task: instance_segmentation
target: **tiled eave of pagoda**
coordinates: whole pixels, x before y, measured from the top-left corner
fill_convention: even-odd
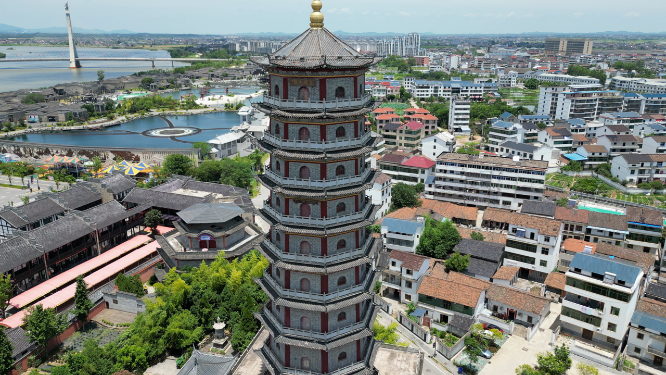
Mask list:
[[[263,103],[252,103],[252,106],[256,109],[283,122],[287,122],[292,119],[334,119],[340,121],[348,120],[353,121],[358,120],[358,118],[371,112],[378,108],[382,104],[379,102],[371,102],[369,106],[363,108],[351,110],[328,111],[318,112],[286,111],[286,110],[276,109]]]
[[[331,161],[362,157],[374,151],[374,145],[382,141],[379,137],[370,137],[366,143],[365,146],[349,150],[333,151],[314,151],[312,152],[304,150],[302,152],[298,152],[283,150],[266,142],[252,138],[252,143],[259,147],[261,151],[266,152],[274,156],[286,159],[291,159],[309,161]]]
[[[368,176],[360,185],[354,185],[342,188],[316,188],[312,189],[304,188],[290,188],[281,186],[264,174],[262,175],[255,175],[255,178],[272,192],[277,193],[290,198],[315,198],[330,199],[348,196],[361,193],[371,188],[375,179],[382,173],[379,171],[372,171]]]

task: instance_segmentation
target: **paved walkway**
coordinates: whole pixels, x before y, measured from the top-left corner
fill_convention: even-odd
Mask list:
[[[387,326],[394,322],[398,325],[397,331],[409,342],[409,346],[420,350],[427,355],[424,359],[423,369],[422,373],[435,374],[447,374],[447,372],[457,374],[457,367],[449,360],[444,357],[440,354],[437,354],[434,360],[430,357],[435,351],[430,344],[425,343],[405,327],[399,323],[392,317],[382,310],[381,310],[376,319],[383,325]]]
[[[23,189],[4,187],[0,187],[0,207],[11,203],[15,206],[19,206],[23,204],[20,196],[30,196],[30,201],[34,201],[34,200],[38,193],[37,186],[37,181],[35,180],[31,186],[33,190],[32,194],[27,188]],[[42,190],[48,192],[50,187],[55,188],[55,182],[46,180],[40,180],[39,185]],[[0,183],[9,184],[9,179],[5,175],[0,175]],[[21,179],[17,177],[12,177],[12,185],[21,185]],[[60,183],[60,188],[63,189],[68,184],[64,183]],[[25,178],[26,188],[31,178]]]

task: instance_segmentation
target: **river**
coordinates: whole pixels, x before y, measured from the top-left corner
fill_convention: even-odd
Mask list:
[[[21,89],[37,89],[52,86],[63,83],[97,81],[97,70],[104,70],[106,78],[114,78],[152,69],[151,61],[82,61],[83,68],[70,70],[68,61],[36,61],[34,62],[0,62],[0,92],[14,91]],[[0,46],[0,52],[5,53],[8,59],[34,57],[47,57],[52,58],[69,57],[68,47],[64,47]],[[81,48],[77,50],[79,57],[148,57],[159,58],[170,57],[167,51],[152,51],[140,49]],[[156,68],[172,68],[172,62],[155,62]],[[174,62],[174,66],[187,66],[187,63]],[[15,48],[9,51],[8,48]]]

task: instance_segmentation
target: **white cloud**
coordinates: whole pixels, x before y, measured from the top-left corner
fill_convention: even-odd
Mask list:
[[[402,11],[401,11],[397,13],[400,15],[403,16],[410,16],[410,13]]]
[[[638,17],[641,15],[637,12],[631,12],[624,14],[623,17]]]
[[[584,14],[581,12],[576,12],[578,13],[574,13],[573,16],[578,17],[582,16]]]
[[[340,11],[341,14],[351,14],[351,12],[350,8],[342,8]]]
[[[463,17],[476,17],[480,14],[476,13],[466,13],[468,14],[463,14]]]

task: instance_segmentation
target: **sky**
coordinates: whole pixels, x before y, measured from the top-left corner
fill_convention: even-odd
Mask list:
[[[529,32],[576,33],[611,31],[666,32],[663,16],[666,12],[666,0],[561,0],[555,1],[527,0],[485,0],[463,1],[437,0],[322,0],[326,26],[330,31],[394,33],[416,32],[442,34],[496,34]],[[184,1],[180,0],[70,0],[73,26],[88,29],[115,30],[125,29],[137,32],[160,33],[223,34],[262,32],[300,33],[308,27],[311,0],[257,0],[253,1],[213,0]],[[25,28],[38,28],[65,26],[64,6],[65,0],[0,0],[0,23]]]

